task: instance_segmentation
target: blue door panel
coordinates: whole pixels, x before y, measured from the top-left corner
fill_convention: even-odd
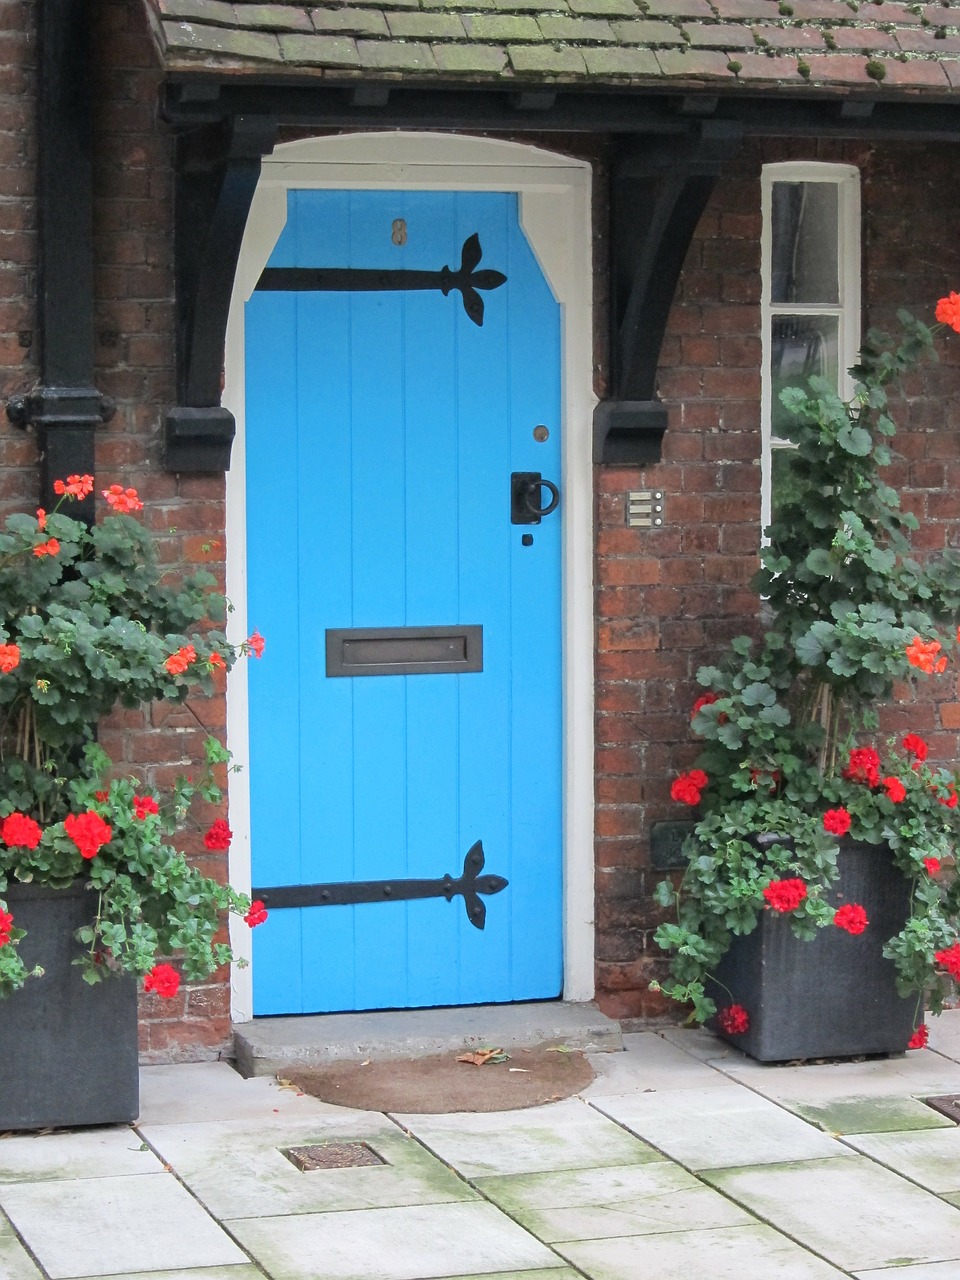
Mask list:
[[[469,321],[456,291],[255,292],[246,307],[248,614],[270,641],[266,657],[250,669],[253,883],[275,885],[459,876],[467,849],[482,839],[488,871],[506,877],[508,888],[488,898],[485,929],[470,925],[461,899],[276,909],[254,935],[255,1013],[420,1006],[557,997],[562,985],[561,898],[560,513],[529,529],[509,523],[509,477],[512,470],[537,470],[559,482],[559,311],[518,223],[517,197],[504,193],[290,191],[287,222],[268,265],[456,270],[464,240],[479,233],[485,268],[503,271],[508,283],[483,295],[486,311],[482,328]],[[328,628],[451,625],[483,626],[483,671],[456,675],[326,677],[324,636]],[[393,244],[390,231],[398,217],[406,222],[407,244]],[[549,442],[535,443],[533,426],[548,426]]]

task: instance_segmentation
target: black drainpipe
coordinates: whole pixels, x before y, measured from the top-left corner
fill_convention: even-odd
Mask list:
[[[40,352],[40,383],[29,393],[12,397],[6,406],[9,419],[21,428],[35,428],[40,454],[40,504],[45,507],[54,506],[53,482],[70,474],[94,473],[95,428],[112,415],[114,405],[94,387],[94,306],[92,230],[92,137],[89,51],[93,4],[88,0],[37,0],[38,35],[38,321]],[[93,496],[71,507],[70,515],[93,520]]]

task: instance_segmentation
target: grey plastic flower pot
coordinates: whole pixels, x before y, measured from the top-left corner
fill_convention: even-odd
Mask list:
[[[913,1030],[923,1016],[920,997],[901,998],[897,992],[893,962],[882,956],[882,945],[904,927],[910,908],[910,883],[894,864],[888,848],[842,841],[838,863],[841,878],[831,894],[832,906],[854,903],[864,906],[869,923],[864,933],[854,936],[835,926],[823,927],[812,941],[798,940],[792,933],[788,917],[765,908],[754,933],[737,939],[719,964],[710,993],[720,1009],[735,1003],[747,1010],[750,1026],[744,1034],[728,1035],[714,1024],[717,1034],[759,1061],[778,1062],[904,1052]]]
[[[93,987],[83,981],[79,967],[71,963],[82,951],[72,934],[94,918],[96,898],[79,880],[66,890],[14,884],[2,893],[17,926],[27,931],[19,950],[28,967],[41,966],[45,976],[29,979],[25,987],[0,1001],[0,1130],[82,1126],[135,1120],[139,1107],[137,989],[134,977],[112,975]]]

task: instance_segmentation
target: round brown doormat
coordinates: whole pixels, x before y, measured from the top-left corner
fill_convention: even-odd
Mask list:
[[[459,1055],[452,1053],[411,1060],[340,1062],[317,1068],[297,1069],[285,1072],[281,1080],[325,1102],[364,1110],[418,1114],[495,1111],[525,1108],[566,1098],[582,1090],[594,1077],[594,1071],[582,1053],[563,1049],[540,1048],[511,1050],[502,1062],[489,1058],[481,1065],[456,1060]],[[484,1049],[475,1056],[484,1057]]]

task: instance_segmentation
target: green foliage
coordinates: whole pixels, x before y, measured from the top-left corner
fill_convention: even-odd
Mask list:
[[[903,992],[925,992],[934,1011],[940,1008],[950,986],[934,957],[957,940],[958,883],[951,870],[937,871],[930,858],[952,870],[960,826],[956,773],[929,767],[895,739],[877,745],[878,707],[891,698],[894,684],[920,675],[906,651],[914,640],[939,641],[938,661],[955,653],[960,592],[960,557],[954,550],[920,560],[911,554],[911,536],[919,525],[883,478],[896,428],[889,412],[887,389],[923,358],[935,359],[932,330],[902,311],[899,344],[871,331],[855,371],[855,397],[845,403],[825,379],[811,378],[808,389],[788,388],[780,396],[790,415],[785,494],[772,523],[753,587],[764,598],[769,630],[761,638],[736,637],[722,661],[699,669],[698,682],[713,697],[693,715],[692,729],[705,743],[696,766],[709,777],[700,799],[701,816],[684,848],[690,862],[678,888],[668,881],[658,887],[658,901],[676,914],[655,936],[671,957],[672,983],[659,989],[692,1007],[691,1018],[701,1021],[716,1012],[710,974],[734,937],[755,929],[771,881],[802,879],[807,895],[788,916],[795,935],[809,939],[834,920],[829,894],[837,878],[838,838],[823,827],[826,810],[846,809],[852,839],[891,849],[896,863],[913,884],[913,911],[905,930],[885,943]],[[868,746],[875,765],[858,773],[850,752]]]

